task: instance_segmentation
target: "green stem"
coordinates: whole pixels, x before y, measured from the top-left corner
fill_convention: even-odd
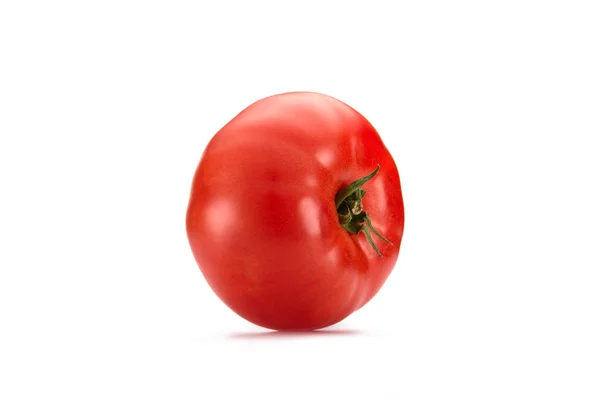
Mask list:
[[[368,242],[375,251],[379,257],[384,257],[374,243],[373,239],[370,232],[380,239],[391,245],[392,243],[377,232],[373,226],[370,216],[363,210],[362,200],[366,193],[366,191],[362,186],[375,177],[380,169],[379,164],[374,172],[353,182],[347,187],[338,192],[335,197],[335,202],[341,226],[352,234],[364,233]]]

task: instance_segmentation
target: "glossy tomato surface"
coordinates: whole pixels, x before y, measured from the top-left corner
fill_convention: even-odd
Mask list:
[[[404,227],[404,207],[398,171],[393,159],[373,126],[357,111],[337,99],[319,93],[295,92],[268,97],[249,106],[226,125],[212,138],[202,155],[193,180],[186,221],[188,238],[194,256],[207,282],[221,300],[240,316],[257,325],[276,330],[308,330],[321,328],[337,323],[367,303],[381,288],[397,261]],[[391,245],[373,235],[373,240],[381,255],[370,245],[364,232],[352,233],[342,227],[336,206],[336,195],[353,182],[372,173],[379,165],[380,169],[376,176],[364,185],[363,209],[370,215],[373,226]]]

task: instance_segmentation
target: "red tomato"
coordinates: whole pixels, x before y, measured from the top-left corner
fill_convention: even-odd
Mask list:
[[[375,129],[362,115],[341,101],[319,93],[295,92],[268,97],[249,106],[220,130],[206,147],[194,176],[186,220],[188,239],[195,258],[207,282],[221,300],[240,316],[257,325],[276,330],[312,330],[335,324],[363,306],[380,290],[396,263],[403,233],[404,209],[399,175],[393,159]]]

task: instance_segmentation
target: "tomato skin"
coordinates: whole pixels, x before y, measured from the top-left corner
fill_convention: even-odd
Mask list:
[[[362,115],[341,101],[319,93],[294,92],[267,97],[247,107],[216,134],[205,149],[193,179],[186,219],[187,233],[192,252],[207,282],[219,298],[237,314],[256,325],[276,330],[309,330],[322,328],[339,322],[368,302],[381,288],[397,261],[404,227],[404,208],[399,175],[394,161],[374,128]],[[334,200],[336,193],[354,181],[371,173],[379,164],[381,168],[376,177],[365,185],[364,209],[370,216],[377,231],[394,245],[373,238],[383,257],[378,256],[363,234],[351,234],[340,225]]]

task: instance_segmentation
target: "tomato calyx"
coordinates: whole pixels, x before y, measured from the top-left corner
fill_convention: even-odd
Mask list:
[[[344,229],[353,234],[364,233],[370,245],[376,252],[379,257],[383,257],[374,243],[371,233],[390,245],[394,245],[389,241],[378,233],[373,226],[370,216],[363,209],[362,199],[367,192],[362,186],[375,177],[380,169],[379,164],[374,172],[353,182],[348,186],[337,193],[335,197],[335,202],[340,224]]]

